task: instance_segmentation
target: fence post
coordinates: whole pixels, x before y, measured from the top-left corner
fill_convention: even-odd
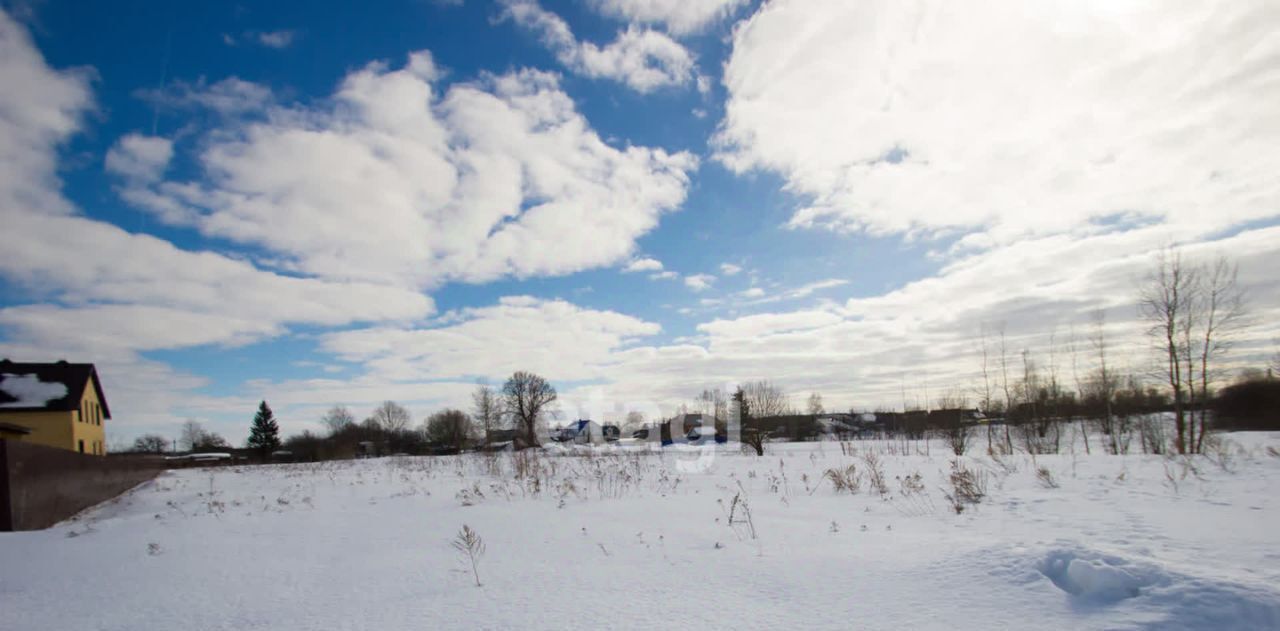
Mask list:
[[[14,530],[10,485],[10,477],[8,451],[9,447],[9,441],[0,438],[0,532],[9,532]]]

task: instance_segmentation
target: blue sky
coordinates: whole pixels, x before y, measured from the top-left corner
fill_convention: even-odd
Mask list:
[[[342,3],[75,3],[52,1],[2,5],[5,93],[0,99],[0,200],[9,230],[0,271],[0,352],[18,359],[95,361],[104,374],[120,440],[197,418],[236,441],[259,398],[275,402],[289,432],[312,427],[327,406],[346,403],[359,414],[388,398],[407,403],[418,419],[443,406],[465,406],[477,379],[497,383],[514,368],[536,369],[561,386],[563,414],[614,417],[634,408],[661,415],[703,390],[766,377],[782,384],[798,403],[815,390],[834,408],[874,407],[951,392],[972,398],[978,331],[1000,328],[1048,365],[1064,355],[1048,351],[1102,310],[1131,370],[1143,372],[1150,360],[1134,306],[1137,284],[1159,249],[1176,245],[1197,261],[1228,253],[1250,292],[1255,325],[1239,333],[1237,362],[1255,362],[1273,347],[1277,237],[1276,131],[1264,103],[1280,91],[1261,69],[1277,57],[1275,9],[1229,5],[1171,9],[1154,2],[958,6],[829,0],[611,0]],[[1163,43],[1133,35],[1140,30],[1163,33]]]

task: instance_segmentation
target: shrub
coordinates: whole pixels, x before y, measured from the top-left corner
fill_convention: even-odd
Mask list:
[[[485,546],[480,536],[466,524],[451,543],[451,545],[465,561],[469,561],[477,588],[482,585],[478,576],[477,560],[485,551]]]
[[[987,485],[987,476],[985,472],[969,468],[958,459],[953,459],[951,465],[951,471],[949,479],[951,486],[950,492],[944,489],[944,493],[956,514],[962,513],[968,505],[978,505],[986,495]]]
[[[862,457],[866,467],[868,481],[872,489],[882,496],[888,495],[889,491],[882,466],[878,456],[871,452],[867,452]]]
[[[1046,467],[1042,466],[1037,469],[1037,480],[1045,489],[1054,489],[1059,488],[1059,484],[1054,477],[1052,471]]]
[[[825,471],[824,476],[831,481],[837,493],[846,491],[853,495],[860,491],[861,479],[861,475],[857,470],[856,465],[851,464],[844,469],[836,468],[830,468]]]

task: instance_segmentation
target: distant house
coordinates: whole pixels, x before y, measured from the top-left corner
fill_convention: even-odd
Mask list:
[[[555,442],[582,444],[600,444],[605,442],[606,436],[601,425],[591,420],[584,419],[575,421],[553,433],[551,437]]]
[[[816,416],[816,421],[820,433],[824,435],[833,436],[844,439],[861,433],[862,428],[858,414],[832,413]]]
[[[94,365],[60,361],[52,363],[18,363],[6,359],[0,362],[0,431],[0,438],[23,441],[95,455],[106,455],[104,423],[111,415]]]

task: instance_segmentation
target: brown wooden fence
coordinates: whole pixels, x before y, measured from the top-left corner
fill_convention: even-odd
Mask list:
[[[133,487],[158,475],[165,467],[164,461],[143,457],[106,457],[89,455],[18,441],[0,440],[0,531],[34,530],[46,528],[87,508],[116,496]]]

